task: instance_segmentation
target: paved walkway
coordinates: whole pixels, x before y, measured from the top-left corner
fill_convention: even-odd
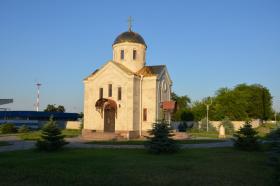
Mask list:
[[[66,145],[66,147],[73,148],[100,148],[121,149],[143,149],[145,145],[112,145],[92,144],[86,144],[85,141],[77,137],[78,138],[66,138],[66,142],[67,141],[70,143]],[[25,141],[21,140],[16,136],[6,136],[4,137],[0,137],[0,141],[6,141],[10,143],[10,145],[4,146],[0,146],[0,152],[4,152],[20,150],[25,150],[35,148],[35,141]],[[183,144],[180,146],[184,149],[189,148],[213,148],[228,147],[232,147],[233,143],[230,141],[226,141],[222,142],[209,143],[201,144]]]

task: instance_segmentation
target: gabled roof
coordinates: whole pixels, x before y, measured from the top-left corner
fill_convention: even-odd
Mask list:
[[[143,75],[145,77],[156,76],[161,74],[165,67],[165,65],[160,65],[156,66],[145,66],[136,73],[138,75]]]
[[[115,66],[119,68],[124,72],[129,75],[137,75],[134,73],[129,69],[120,63],[114,62],[115,61],[110,61],[108,62],[104,65],[104,66],[99,69],[95,70],[91,75],[87,76],[84,80],[88,80],[91,76],[92,77],[98,73],[96,72],[98,72],[109,63],[111,63],[115,65]]]
[[[85,78],[83,79],[86,80],[90,77],[94,76],[99,70],[100,69],[96,69],[95,71]]]
[[[134,75],[136,74],[129,69],[120,63],[114,62],[112,62],[113,64],[117,66],[129,75]]]
[[[124,72],[129,75],[141,76],[142,74],[145,77],[157,76],[161,74],[166,67],[165,65],[149,66],[145,66],[137,72],[135,73],[123,65],[123,64],[112,61],[110,61],[107,63],[100,69],[95,70],[92,74],[85,78],[84,80],[86,80],[91,77],[92,77],[97,73],[105,66],[109,63],[111,63],[122,70]]]

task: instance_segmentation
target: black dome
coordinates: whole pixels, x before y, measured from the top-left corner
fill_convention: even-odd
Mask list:
[[[145,45],[147,48],[147,46],[143,38],[142,37],[142,36],[135,32],[129,31],[125,32],[124,32],[117,37],[114,42],[113,45],[120,43],[126,42],[137,43]]]

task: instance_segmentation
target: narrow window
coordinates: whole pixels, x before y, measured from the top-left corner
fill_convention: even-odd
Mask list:
[[[133,50],[133,60],[136,60],[137,55],[137,51],[135,50]]]
[[[103,88],[100,88],[99,91],[99,98],[102,99],[103,97]]]
[[[124,50],[121,50],[121,60],[124,60]]]
[[[112,97],[112,84],[109,84],[108,87],[108,97]]]
[[[121,87],[118,87],[118,100],[121,100],[122,98],[122,91]]]
[[[144,108],[143,111],[143,121],[147,121],[147,108]]]

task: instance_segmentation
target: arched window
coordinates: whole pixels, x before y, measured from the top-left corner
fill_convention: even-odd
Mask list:
[[[144,108],[143,111],[143,121],[147,121],[147,108]]]
[[[112,84],[109,84],[108,87],[108,97],[112,97]]]
[[[103,88],[99,88],[99,98],[102,99],[103,97]]]
[[[121,100],[122,98],[122,88],[120,87],[118,87],[118,100]]]
[[[121,50],[120,56],[121,60],[124,60],[124,50]]]
[[[137,52],[134,48],[133,53],[133,60],[136,60],[137,56]]]

